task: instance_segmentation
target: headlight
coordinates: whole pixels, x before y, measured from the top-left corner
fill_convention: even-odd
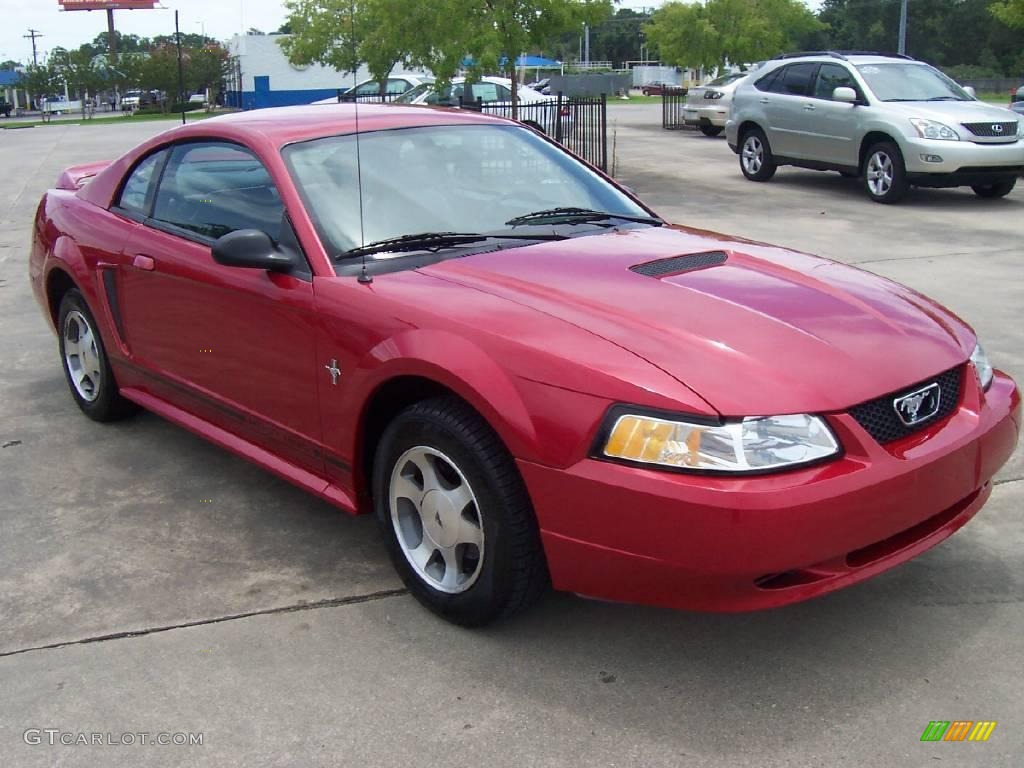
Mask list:
[[[959,141],[959,136],[954,130],[943,124],[932,120],[921,118],[910,118],[910,121],[917,131],[920,137],[928,139]]]
[[[974,368],[979,380],[981,386],[983,390],[987,390],[991,384],[993,377],[993,369],[980,343],[978,343],[971,354],[970,361]]]
[[[724,96],[723,92],[713,90],[709,90],[704,93],[704,98],[710,100],[715,100],[720,99]]]
[[[760,472],[783,469],[824,459],[839,453],[839,444],[822,418],[807,414],[749,418],[718,424],[710,424],[631,412],[627,409],[617,409],[610,414],[599,455],[605,458],[654,465],[682,470],[722,472]]]

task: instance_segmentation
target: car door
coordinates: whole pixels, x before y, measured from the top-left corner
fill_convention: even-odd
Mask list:
[[[769,89],[760,96],[768,126],[768,138],[773,153],[778,157],[804,159],[808,152],[806,139],[811,111],[806,108],[811,87],[819,64],[815,62],[801,62],[785,66],[770,83]]]
[[[837,87],[848,87],[854,89],[862,101],[864,97],[851,72],[843,65],[836,63],[822,63],[816,76],[811,95],[806,104],[810,106],[806,139],[807,159],[849,168],[857,168],[859,161],[859,128],[855,110],[863,110],[866,106],[834,101],[831,96]]]
[[[309,268],[286,274],[219,265],[212,259],[211,247],[218,237],[235,230],[253,228],[264,230],[282,247],[300,250],[271,176],[256,156],[240,145],[218,141],[180,142],[163,155],[159,176],[143,198],[144,213],[125,249],[120,301],[127,343],[134,366],[147,374],[153,393],[306,469],[322,472],[315,353],[316,317]]]

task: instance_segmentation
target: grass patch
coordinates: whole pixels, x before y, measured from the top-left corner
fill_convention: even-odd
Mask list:
[[[107,126],[151,122],[181,122],[181,113],[170,113],[168,114],[136,115],[126,116],[119,115],[110,117],[95,117],[91,119],[71,118],[59,118],[49,121],[40,120],[23,122],[12,122],[1,126],[7,130],[34,127],[71,125],[80,126]],[[207,113],[186,113],[186,122],[193,122],[210,118],[227,112]]]

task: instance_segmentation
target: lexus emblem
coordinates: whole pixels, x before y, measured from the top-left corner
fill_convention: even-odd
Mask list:
[[[934,383],[898,398],[893,401],[894,410],[901,421],[905,426],[912,426],[928,419],[935,415],[939,409],[941,393],[938,383]]]
[[[1003,133],[1004,128],[1002,124],[998,123],[990,125],[993,132],[999,134]]]

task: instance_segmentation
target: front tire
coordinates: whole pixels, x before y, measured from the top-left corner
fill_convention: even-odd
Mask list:
[[[536,522],[525,486],[505,446],[486,422],[465,404],[449,397],[418,402],[402,411],[385,430],[376,451],[373,475],[374,509],[394,567],[413,596],[433,612],[454,623],[465,626],[480,626],[515,613],[533,603],[547,587],[548,577]]]
[[[1014,189],[1016,182],[1015,178],[1008,179],[985,185],[975,185],[971,187],[975,194],[981,198],[992,199],[1005,197]]]
[[[761,182],[770,180],[775,174],[777,167],[767,139],[763,131],[759,128],[753,128],[743,135],[739,158],[741,170],[746,178],[752,181]]]
[[[715,137],[719,135],[723,132],[724,128],[719,126],[707,125],[701,125],[700,130],[705,136],[710,137]]]
[[[884,204],[896,203],[903,199],[909,191],[909,184],[901,151],[897,145],[891,142],[880,142],[870,147],[867,154],[864,169],[864,182],[867,193],[873,201]]]
[[[138,409],[135,405],[121,397],[95,319],[79,289],[73,288],[65,293],[60,303],[57,323],[60,356],[66,380],[73,399],[85,415],[98,422],[114,421],[130,415]]]

